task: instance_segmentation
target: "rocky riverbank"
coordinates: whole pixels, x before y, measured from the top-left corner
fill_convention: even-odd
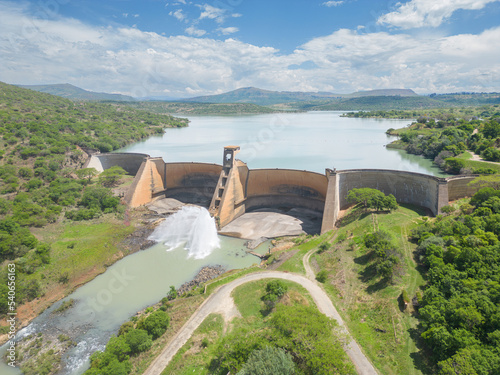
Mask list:
[[[213,279],[221,275],[227,271],[220,265],[216,265],[214,266],[207,266],[202,268],[198,273],[192,280],[181,285],[177,292],[181,295],[188,292],[204,283]]]

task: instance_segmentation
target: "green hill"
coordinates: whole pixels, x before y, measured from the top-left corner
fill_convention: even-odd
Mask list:
[[[126,104],[132,107],[155,113],[168,114],[197,115],[234,115],[257,114],[275,113],[278,111],[271,108],[249,103],[209,103],[187,102],[146,101],[142,101],[138,102],[129,102]]]
[[[103,101],[127,101],[125,102],[136,101],[133,97],[117,94],[99,93],[85,90],[70,84],[53,84],[51,85],[17,85],[20,87],[36,91],[50,94],[74,100]]]
[[[211,103],[251,103],[266,106],[288,103],[299,102],[324,101],[337,101],[345,97],[383,96],[417,96],[412,90],[400,89],[377,90],[358,92],[346,95],[326,92],[301,92],[281,91],[283,92],[265,90],[252,87],[248,87],[235,90],[222,94],[196,97],[184,100],[188,102]]]
[[[290,92],[286,91],[282,92],[264,90],[252,87],[248,87],[246,88],[242,88],[222,94],[197,97],[183,100],[187,102],[212,103],[250,103],[265,106],[276,104],[300,101],[312,100],[322,98],[333,98],[340,97],[340,95],[329,93],[318,93]]]
[[[335,101],[324,102],[295,103],[299,109],[310,110],[392,110],[415,109],[436,108],[449,107],[450,105],[444,102],[438,101],[425,96],[365,96],[361,97],[348,98]]]
[[[89,102],[76,103],[67,99],[6,84],[0,82],[0,133],[2,146],[0,150],[0,225],[3,218],[11,220],[24,227],[41,226],[58,219],[63,209],[74,206],[82,188],[73,185],[77,182],[71,177],[82,165],[87,157],[82,150],[110,152],[155,134],[163,134],[164,128],[186,126],[188,121],[168,116],[137,110],[122,104],[112,104]],[[0,252],[0,261],[7,255]],[[72,185],[71,191],[64,190]],[[31,208],[24,207],[24,203],[28,204]]]
[[[114,254],[123,249],[116,245],[133,230],[133,226],[126,227],[117,216],[124,210],[104,176],[111,176],[105,172],[98,178],[92,178],[96,171],[92,169],[81,169],[87,158],[86,150],[112,151],[155,134],[163,134],[164,128],[187,126],[187,120],[133,109],[121,103],[74,102],[67,99],[18,87],[0,82],[0,264],[0,280],[7,280],[7,263],[16,265],[16,304],[20,306],[25,302],[37,299],[32,308],[38,314],[52,302],[62,297],[61,286],[67,293],[82,282],[97,275],[105,264],[109,264],[118,259]],[[6,283],[0,283],[0,324],[7,311]],[[59,247],[53,242],[57,238],[64,238],[64,228],[76,228],[76,233],[69,235],[71,243],[66,242]],[[80,225],[74,221],[87,220],[86,224]],[[121,171],[115,169],[116,177],[121,177]],[[99,223],[98,219],[105,214],[109,215]],[[123,178],[131,182],[131,175]],[[57,294],[52,291],[59,288]]]

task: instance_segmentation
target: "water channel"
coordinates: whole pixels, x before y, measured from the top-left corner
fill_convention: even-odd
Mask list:
[[[156,136],[122,149],[118,152],[135,152],[164,157],[165,162],[198,162],[221,163],[223,147],[229,145],[238,145],[242,148],[238,158],[249,164],[249,168],[289,168],[324,173],[325,168],[349,169],[354,168],[372,168],[404,170],[443,176],[430,160],[384,147],[393,139],[384,133],[389,128],[400,128],[409,124],[410,120],[385,120],[342,118],[339,112],[313,112],[296,114],[279,114],[248,116],[191,116],[189,128],[167,129],[163,136]],[[244,241],[226,237],[213,238],[209,242],[220,241],[220,247],[207,251],[200,243],[208,242],[198,240],[196,249],[192,246],[175,246],[187,238],[173,239],[175,244],[157,233],[158,244],[148,249],[131,255],[109,267],[107,271],[45,311],[19,334],[24,335],[57,330],[71,333],[70,337],[78,343],[63,360],[64,364],[62,374],[78,375],[84,372],[88,365],[88,356],[96,350],[102,350],[109,337],[116,332],[120,325],[141,309],[158,301],[167,294],[170,284],[176,287],[193,278],[202,266],[220,264],[227,269],[244,268],[258,262],[257,258],[245,252]],[[61,304],[71,298],[75,300],[74,306],[62,313],[53,313]],[[0,374],[6,375],[22,373],[0,361]],[[195,235],[201,231],[188,226],[190,220],[186,220],[186,232]],[[255,251],[263,253],[268,250],[265,244]],[[0,349],[0,356],[6,351],[5,346]]]

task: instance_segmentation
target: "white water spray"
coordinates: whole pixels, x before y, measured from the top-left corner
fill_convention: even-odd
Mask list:
[[[216,223],[205,208],[192,206],[185,206],[179,211],[165,219],[155,230],[148,239],[155,241],[164,243],[171,250],[183,245],[188,252],[188,258],[202,259],[206,257],[215,249],[220,248],[220,242],[217,233]]]

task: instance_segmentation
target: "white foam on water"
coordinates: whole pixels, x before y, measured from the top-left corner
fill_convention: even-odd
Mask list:
[[[202,259],[211,254],[213,250],[220,248],[220,241],[218,237],[215,221],[205,208],[193,206],[185,206],[179,211],[165,219],[155,230],[148,239],[163,243],[171,250],[183,245],[188,252],[188,258]]]

